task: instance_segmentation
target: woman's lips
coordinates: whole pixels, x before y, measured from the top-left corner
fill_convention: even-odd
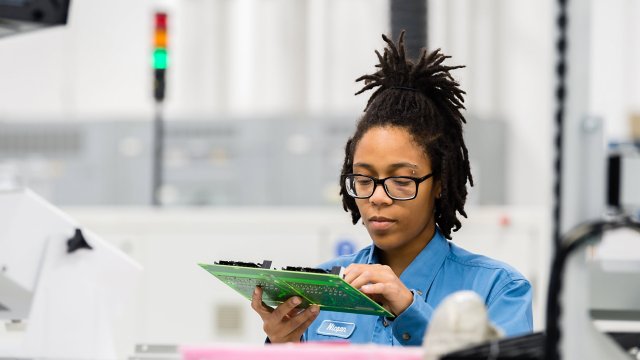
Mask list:
[[[380,231],[387,230],[394,225],[396,221],[395,220],[383,217],[374,216],[374,217],[369,218],[368,223],[370,229],[376,231]]]

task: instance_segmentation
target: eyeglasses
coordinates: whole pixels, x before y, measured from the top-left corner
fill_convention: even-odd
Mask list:
[[[366,199],[372,197],[378,184],[382,185],[386,193],[391,199],[398,200],[410,200],[416,198],[419,184],[432,177],[432,172],[427,175],[420,178],[404,176],[395,176],[379,179],[369,176],[357,174],[346,174],[342,176],[348,194],[353,197],[359,199]]]

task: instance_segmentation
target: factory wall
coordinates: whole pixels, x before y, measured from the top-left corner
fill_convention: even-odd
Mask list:
[[[159,8],[170,13],[170,62],[166,116],[173,119],[227,115],[247,118],[303,114],[319,115],[338,114],[356,119],[364,107],[366,96],[353,97],[359,86],[353,79],[372,70],[376,59],[372,51],[383,47],[379,34],[388,32],[389,3],[382,0],[322,1],[258,0],[126,1],[77,0],[73,2],[68,26],[3,39],[0,43],[0,121],[79,121],[131,119],[151,120],[154,108],[151,95],[152,12]],[[550,205],[553,116],[555,9],[554,2],[482,0],[430,0],[429,5],[429,48],[441,47],[445,53],[452,55],[451,63],[468,65],[456,73],[466,92],[468,113],[478,119],[504,121],[507,125],[507,187],[506,204],[531,205]],[[604,118],[607,138],[618,141],[628,139],[628,118],[640,108],[638,57],[638,25],[633,19],[640,9],[635,1],[593,1],[592,92],[591,115]]]

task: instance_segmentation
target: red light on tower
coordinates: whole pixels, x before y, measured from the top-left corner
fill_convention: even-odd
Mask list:
[[[155,14],[155,22],[156,28],[160,28],[165,29],[167,28],[167,17],[166,13],[162,12],[159,12]]]

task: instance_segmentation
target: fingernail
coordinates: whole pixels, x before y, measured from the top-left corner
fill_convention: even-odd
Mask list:
[[[292,302],[294,305],[298,305],[302,302],[301,301],[298,297],[294,297],[292,300]]]
[[[319,307],[315,305],[314,305],[309,308],[311,312],[311,313],[315,315],[315,314],[319,313]]]

